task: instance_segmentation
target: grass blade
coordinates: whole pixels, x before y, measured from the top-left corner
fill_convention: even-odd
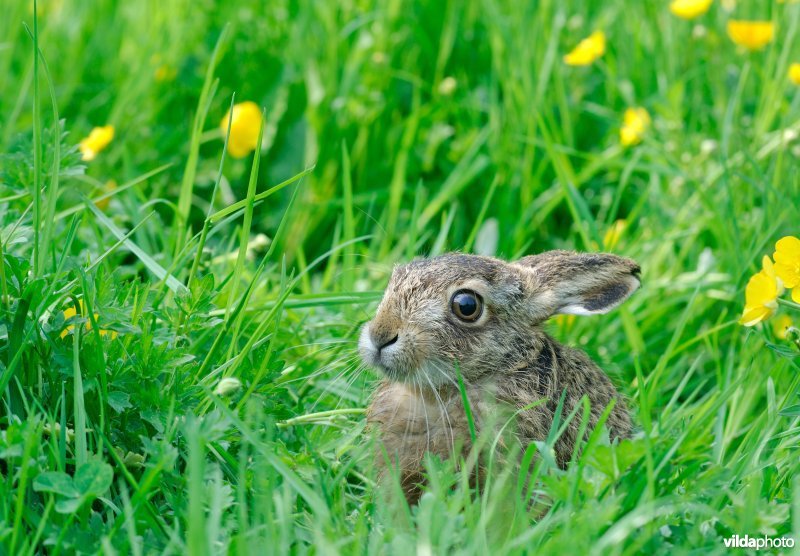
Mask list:
[[[164,280],[167,286],[173,293],[178,294],[187,293],[187,288],[183,284],[170,274],[148,254],[146,253],[137,245],[121,230],[98,208],[89,199],[84,198],[86,205],[100,222],[120,241],[129,249],[134,253],[145,266],[149,270],[160,280]]]
[[[189,152],[181,184],[174,227],[175,246],[174,251],[176,257],[182,251],[186,240],[187,227],[198,161],[201,136],[213,95],[213,77],[223,48],[227,41],[230,28],[226,25],[220,34],[211,55],[195,114],[190,142]]]

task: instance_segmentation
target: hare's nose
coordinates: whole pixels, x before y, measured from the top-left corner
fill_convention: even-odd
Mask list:
[[[391,331],[379,328],[371,330],[371,337],[372,341],[379,353],[385,348],[394,344],[398,341],[399,335],[396,331]]]
[[[398,333],[392,338],[387,340],[381,344],[378,344],[378,350],[379,352],[385,348],[390,346],[396,343],[399,337]]]

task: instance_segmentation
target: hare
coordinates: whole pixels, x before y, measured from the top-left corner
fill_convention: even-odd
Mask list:
[[[507,262],[494,258],[455,253],[415,261],[395,268],[374,319],[364,325],[359,340],[359,353],[366,364],[379,369],[384,376],[367,411],[368,426],[376,430],[383,443],[375,457],[380,479],[392,464],[398,468],[403,491],[410,504],[417,500],[424,477],[423,455],[429,451],[445,460],[459,445],[464,454],[471,449],[469,423],[457,381],[460,370],[476,430],[504,409],[517,412],[515,434],[523,448],[533,441],[547,438],[560,400],[564,396],[562,421],[587,396],[591,408],[587,434],[610,403],[615,402],[606,423],[613,439],[630,437],[632,426],[626,406],[609,379],[584,352],[558,343],[541,329],[540,324],[555,314],[591,315],[608,312],[629,297],[640,285],[640,268],[634,261],[611,254],[576,253],[558,250]],[[566,466],[580,437],[580,412],[554,444],[557,464]]]

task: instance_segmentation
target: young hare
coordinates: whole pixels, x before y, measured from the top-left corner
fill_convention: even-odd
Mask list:
[[[458,444],[465,453],[471,448],[469,426],[457,381],[456,364],[461,373],[477,431],[503,408],[518,411],[538,400],[547,400],[518,414],[514,433],[523,446],[548,436],[561,395],[565,395],[562,420],[587,396],[591,409],[588,431],[592,429],[608,404],[615,402],[607,422],[612,437],[630,437],[631,422],[625,405],[609,379],[584,352],[559,344],[542,330],[539,324],[556,314],[587,315],[605,313],[623,302],[638,288],[640,268],[634,261],[614,255],[550,251],[511,262],[480,256],[449,254],[396,267],[374,319],[364,326],[358,343],[362,359],[385,374],[368,411],[368,425],[377,430],[387,452],[380,448],[375,461],[381,475],[387,470],[386,453],[400,472],[401,484],[410,503],[417,500],[423,480],[423,456],[427,451],[446,459]],[[558,465],[566,466],[579,439],[580,411],[556,442],[555,449]]]

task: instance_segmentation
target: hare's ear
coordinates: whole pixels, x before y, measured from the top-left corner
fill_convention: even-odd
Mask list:
[[[586,315],[606,313],[627,299],[640,285],[640,269],[637,263],[629,259],[610,254],[600,253],[594,254],[563,251],[552,251],[525,257],[511,264],[523,271],[526,276],[534,310],[545,318],[557,314],[569,314]]]

